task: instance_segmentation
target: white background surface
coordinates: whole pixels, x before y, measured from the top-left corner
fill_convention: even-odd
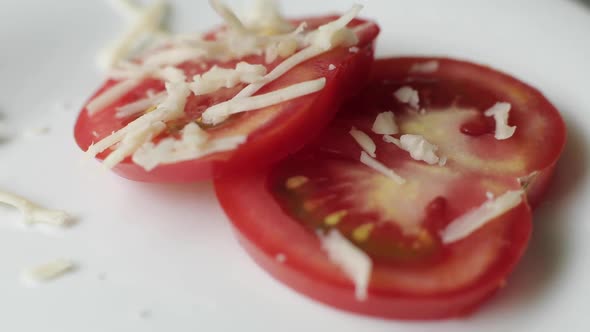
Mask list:
[[[103,79],[95,66],[96,51],[123,29],[123,20],[102,1],[4,1],[0,14],[0,111],[4,134],[13,138],[0,144],[0,188],[24,195],[47,206],[65,209],[76,215],[80,224],[69,230],[51,233],[17,228],[18,213],[0,206],[0,331],[88,332],[185,331],[551,331],[590,331],[587,303],[590,298],[590,247],[588,157],[590,46],[590,10],[573,1],[466,1],[455,0],[369,1],[363,15],[377,19],[382,26],[378,55],[423,54],[451,55],[493,65],[539,87],[560,108],[569,127],[569,141],[548,201],[536,214],[534,235],[529,251],[506,288],[471,318],[431,323],[407,323],[366,318],[337,311],[308,300],[271,279],[248,258],[235,241],[229,225],[215,199],[210,183],[191,185],[155,185],[132,183],[105,172],[92,160],[84,160],[71,135],[78,108]],[[60,257],[71,258],[81,265],[77,272],[35,289],[24,288],[18,279],[21,269]],[[173,25],[177,31],[200,31],[218,21],[204,1],[174,1]],[[286,12],[299,15],[346,10],[350,1],[297,0],[284,2]],[[27,128],[51,127],[49,135],[25,138],[22,134]],[[141,310],[149,311],[148,318],[140,318]]]

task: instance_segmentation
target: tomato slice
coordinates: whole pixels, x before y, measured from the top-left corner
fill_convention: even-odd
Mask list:
[[[371,80],[360,95],[346,104],[335,119],[319,138],[297,153],[266,170],[215,179],[217,197],[237,231],[239,240],[255,261],[276,278],[305,295],[338,308],[375,316],[408,319],[435,319],[465,315],[503,286],[525,250],[532,230],[531,211],[527,197],[457,241],[444,241],[442,234],[455,220],[488,203],[491,196],[499,197],[510,191],[527,190],[528,197],[539,197],[539,177],[530,177],[526,183],[520,178],[535,171],[548,179],[563,147],[565,129],[557,111],[540,93],[513,78],[482,66],[450,59],[403,58],[376,61]],[[369,257],[372,263],[367,299],[359,300],[355,295],[355,285],[322,247],[322,235],[336,230]],[[409,153],[371,131],[378,113],[394,112],[400,132],[393,137],[408,134],[420,135],[439,147],[436,153],[447,158],[446,164],[429,164],[411,157]],[[406,180],[400,184],[360,162],[361,147],[349,133],[352,127],[365,132],[376,145],[376,160]],[[512,107],[508,123],[517,127],[513,136],[505,140],[494,139],[494,125],[480,115],[498,101],[510,102]],[[414,110],[393,96],[403,86],[410,86],[418,91],[424,111]],[[413,71],[414,65],[435,61],[438,67],[435,71]],[[553,136],[538,153],[529,150],[537,147],[539,136]]]
[[[128,158],[114,167],[116,173],[131,180],[151,182],[190,182],[209,179],[215,176],[254,169],[273,163],[298,150],[316,136],[331,121],[343,99],[358,92],[368,77],[373,60],[373,43],[379,32],[377,24],[356,18],[347,26],[354,29],[359,41],[353,52],[347,47],[338,47],[300,64],[260,90],[256,95],[271,92],[304,81],[325,77],[327,83],[319,92],[261,109],[232,115],[227,121],[215,126],[200,125],[212,140],[239,135],[247,136],[247,141],[233,150],[210,154],[197,159],[161,165],[148,172]],[[86,150],[94,143],[127,125],[132,119],[117,118],[116,114],[119,107],[144,98],[148,89],[156,93],[164,89],[164,82],[154,79],[145,79],[138,87],[99,113],[91,116],[86,107],[81,111],[75,127],[75,138],[81,149]],[[210,94],[200,96],[190,95],[186,104],[184,117],[168,124],[165,133],[155,138],[155,142],[169,136],[177,137],[180,129],[190,122],[198,121],[201,115],[208,107],[230,99],[238,93],[246,84],[238,84],[235,88],[222,89]],[[245,61],[251,64],[262,64],[270,71],[284,60],[278,59],[267,65],[264,56],[248,56],[244,58],[221,63],[217,61],[186,62],[178,66],[189,77],[203,73],[215,65],[225,68],[234,68],[238,62]],[[310,31],[339,17],[333,16],[292,21],[296,25],[305,20]],[[115,80],[108,80],[95,96],[116,84]],[[107,157],[111,151],[107,150],[97,156],[101,160]],[[209,33],[207,38],[213,38],[214,33]]]

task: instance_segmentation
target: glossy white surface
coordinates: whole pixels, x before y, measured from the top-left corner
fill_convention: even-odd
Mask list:
[[[560,108],[569,126],[569,140],[552,193],[536,214],[533,240],[525,258],[503,291],[474,315],[466,319],[429,323],[408,323],[375,319],[344,313],[313,302],[291,291],[260,270],[239,247],[208,183],[189,185],[152,185],[129,182],[102,170],[94,160],[85,160],[72,139],[72,129],[79,106],[102,81],[94,62],[97,51],[123,29],[123,21],[102,1],[25,1],[4,1],[0,15],[0,105],[2,132],[12,138],[0,143],[0,189],[16,192],[49,207],[66,209],[76,215],[80,224],[69,230],[50,233],[13,227],[19,218],[17,212],[0,206],[0,331],[88,332],[183,331],[454,331],[589,331],[590,325],[587,304],[590,294],[588,200],[590,196],[588,142],[590,99],[588,80],[590,65],[590,10],[573,1],[479,1],[455,0],[369,1],[363,15],[376,18],[382,26],[378,55],[423,54],[450,55],[492,65],[537,86]],[[56,281],[34,289],[24,287],[19,280],[20,270],[61,257],[73,259],[80,264],[79,270]],[[200,31],[219,21],[206,6],[206,1],[175,1],[173,20],[176,31]],[[297,15],[346,10],[349,1],[296,0],[283,3],[287,12]],[[48,126],[50,133],[36,137],[23,137],[24,130]]]

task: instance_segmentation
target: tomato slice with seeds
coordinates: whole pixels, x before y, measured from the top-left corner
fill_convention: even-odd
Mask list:
[[[357,50],[352,51],[347,47],[338,47],[300,64],[261,89],[256,95],[270,92],[301,82],[326,77],[326,85],[319,92],[261,109],[232,115],[229,119],[216,126],[208,126],[199,121],[201,115],[208,107],[230,99],[238,93],[246,84],[240,84],[233,88],[225,88],[213,93],[200,96],[190,95],[186,104],[184,117],[168,123],[165,133],[155,138],[155,142],[169,136],[178,137],[180,131],[187,123],[196,121],[212,140],[241,135],[247,136],[247,141],[233,150],[210,154],[197,159],[170,164],[160,165],[148,172],[128,158],[113,168],[115,172],[128,179],[149,182],[190,182],[209,179],[215,176],[254,169],[273,163],[298,150],[317,135],[332,119],[343,100],[359,91],[368,78],[373,60],[373,43],[379,32],[378,26],[371,22],[355,18],[347,27],[355,29],[358,39]],[[117,118],[117,108],[146,97],[147,92],[157,93],[164,90],[164,82],[154,79],[145,79],[139,86],[114,103],[91,117],[85,107],[81,112],[75,127],[75,137],[78,144],[83,150],[87,150],[89,146],[125,126],[134,118]],[[234,68],[239,61],[265,65],[268,73],[285,59],[280,58],[267,65],[263,55],[247,57],[222,63],[214,61],[196,62],[186,62],[178,66],[189,77],[203,73],[215,65],[225,68]],[[339,17],[333,16],[293,21],[295,25],[305,21],[310,31]],[[99,95],[118,82],[110,79],[95,95]],[[96,156],[102,160],[109,155],[110,149]],[[208,38],[213,38],[214,33],[210,33]]]
[[[527,190],[528,197],[538,198],[543,190],[539,179],[548,179],[563,147],[565,130],[558,112],[540,93],[515,79],[486,67],[452,59],[401,58],[376,61],[371,80],[359,96],[348,102],[320,137],[297,153],[266,170],[215,179],[215,189],[222,206],[235,227],[239,240],[255,261],[275,277],[296,290],[318,301],[349,311],[383,317],[407,319],[438,319],[468,314],[503,285],[526,248],[532,229],[532,215],[527,195],[513,207],[494,217],[466,236],[454,241],[444,241],[441,234],[458,218],[511,191]],[[360,301],[355,295],[355,285],[340,266],[323,250],[321,234],[335,230],[370,258],[372,266],[367,299]],[[371,131],[378,113],[393,111],[400,132],[393,137],[409,134],[420,135],[438,146],[437,155],[447,157],[446,164],[429,164],[412,158],[409,153]],[[365,132],[376,145],[376,160],[406,180],[401,184],[360,162],[361,147],[349,133],[352,127]],[[510,102],[512,107],[508,123],[517,127],[514,136],[503,141],[494,139],[494,123],[479,115],[498,101]],[[414,109],[394,97],[395,92],[406,85],[418,91],[422,111]],[[413,65],[436,60],[438,70],[412,73]],[[537,151],[539,137],[548,137],[543,151]],[[537,176],[524,183],[522,177],[535,172]]]

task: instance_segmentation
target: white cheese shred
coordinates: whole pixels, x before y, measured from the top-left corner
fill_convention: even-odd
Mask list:
[[[384,135],[393,135],[399,133],[399,129],[395,121],[395,117],[393,112],[389,111],[387,112],[383,112],[377,115],[372,127],[372,131],[377,134]]]
[[[369,135],[368,135],[364,132],[355,128],[356,127],[352,127],[349,133],[363,150],[372,157],[375,158],[376,156],[376,145]]]
[[[117,106],[115,118],[126,118],[137,114],[145,111],[151,107],[155,106],[162,102],[166,97],[166,92],[162,90],[162,92],[155,94],[148,95],[147,97],[125,105],[118,107]]]
[[[399,184],[403,184],[407,181],[397,174],[391,169],[389,168],[370,156],[363,150],[361,153],[360,161],[367,166],[387,177]]]
[[[418,91],[408,86],[403,86],[396,91],[395,90],[394,95],[398,101],[402,103],[407,104],[412,108],[416,110],[420,109],[419,108],[419,96]]]
[[[157,0],[152,4],[141,9],[137,14],[133,15],[132,21],[127,31],[109,47],[102,52],[98,63],[105,69],[111,68],[121,60],[126,59],[132,52],[136,41],[140,39],[143,35],[153,33],[159,30],[162,24],[162,19],[167,9],[166,2]]]
[[[439,147],[427,141],[422,135],[405,134],[400,137],[400,147],[404,150],[409,152],[411,157],[415,160],[419,161],[423,161],[431,165],[437,164],[439,161],[439,157],[435,154]]]
[[[458,241],[468,236],[496,218],[511,210],[522,202],[523,191],[519,190],[515,191],[509,191],[494,199],[489,199],[480,206],[471,210],[452,221],[440,234],[443,243],[448,244]]]
[[[24,224],[45,224],[64,227],[70,225],[72,219],[66,212],[59,210],[48,209],[41,207],[34,203],[20,196],[6,192],[0,191],[0,202],[17,208],[21,212]]]
[[[228,117],[233,114],[259,109],[271,106],[317,92],[324,88],[326,81],[325,77],[314,80],[306,81],[294,84],[290,86],[267,93],[250,97],[236,98],[217,104],[208,108],[202,115],[203,122],[209,124],[217,124],[222,122]]]
[[[509,126],[508,123],[509,112],[511,108],[511,103],[499,102],[493,106],[489,109],[485,111],[484,115],[489,117],[493,117],[495,121],[495,133],[494,137],[498,140],[504,140],[512,137],[516,130],[516,126]]]
[[[234,69],[214,66],[206,72],[201,75],[194,75],[193,82],[189,85],[195,95],[202,95],[214,92],[222,88],[231,88],[240,83],[252,83],[261,81],[266,73],[266,67],[259,65],[252,65],[245,62],[241,62],[236,65]]]
[[[69,272],[74,270],[76,266],[74,262],[66,259],[56,259],[56,260],[46,263],[40,265],[27,270],[23,271],[22,275],[23,281],[33,284],[37,284],[50,281],[55,279]]]
[[[88,116],[91,116],[111,105],[131,91],[137,87],[141,82],[141,78],[135,78],[121,81],[117,83],[91,100],[87,105]]]
[[[435,60],[429,60],[431,61],[422,62],[413,64],[410,69],[410,73],[432,73],[436,72],[439,68],[439,62]]]
[[[401,145],[400,139],[394,137],[390,135],[383,135],[382,139],[383,139],[384,142],[391,143],[395,145],[401,149],[402,148]]]
[[[334,229],[329,231],[326,235],[319,234],[322,248],[328,255],[329,259],[336,265],[342,269],[346,276],[352,280],[355,286],[355,296],[358,301],[365,301],[368,296],[368,288],[372,271],[372,261],[370,257],[346,238],[337,230]]]

